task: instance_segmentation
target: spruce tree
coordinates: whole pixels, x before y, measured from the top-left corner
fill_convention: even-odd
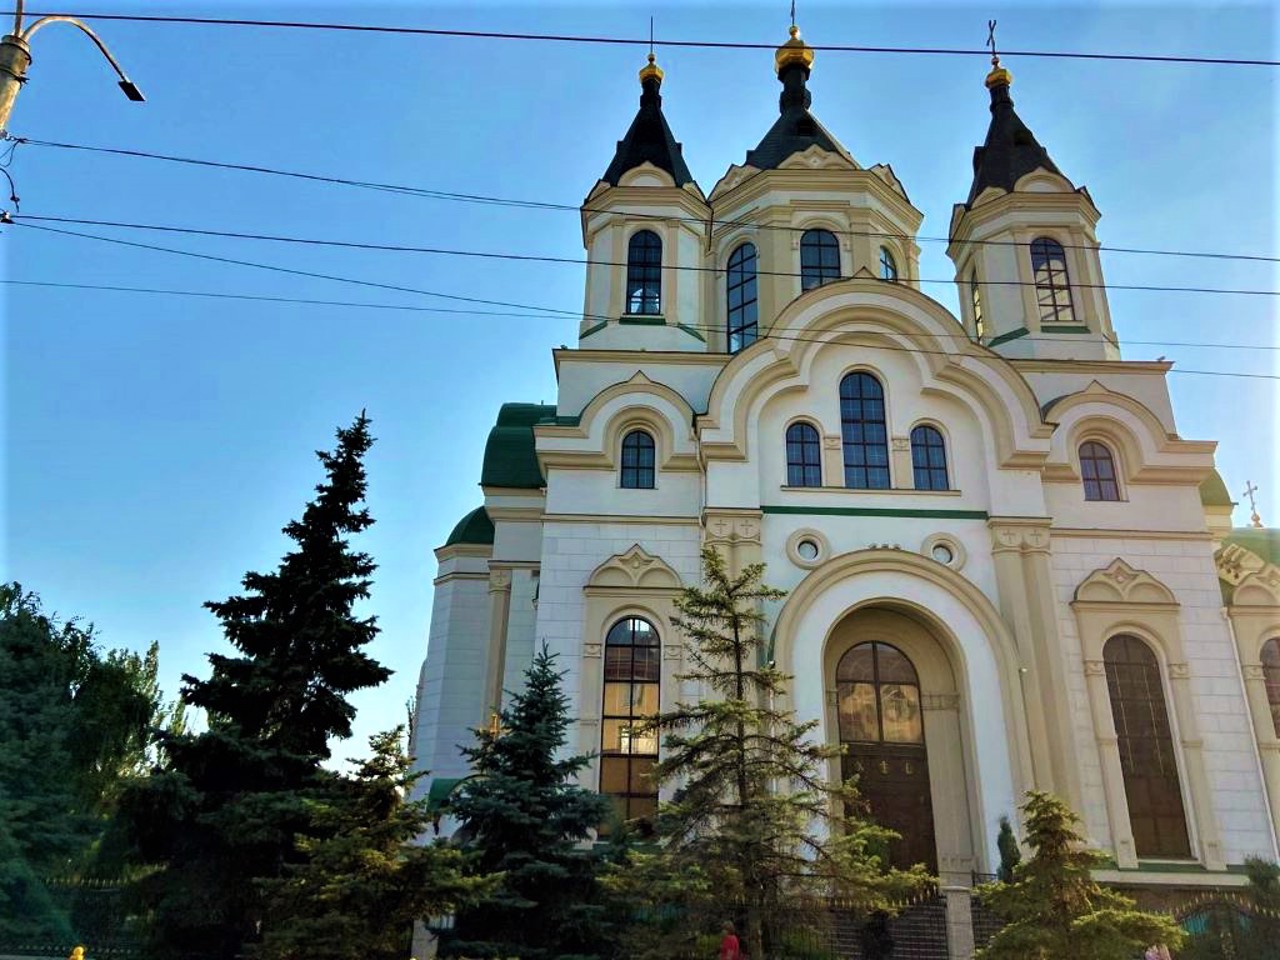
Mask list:
[[[1021,851],[1012,827],[1008,817],[1002,815],[999,820],[999,829],[997,839],[997,847],[1000,859],[997,875],[998,880],[1004,883],[1013,883],[1014,873],[1017,866],[1021,861]]]
[[[1169,917],[1139,911],[1132,899],[1093,880],[1090,872],[1105,859],[1099,852],[1088,850],[1075,826],[1079,819],[1057,796],[1031,790],[1023,807],[1027,832],[1025,841],[1033,856],[1016,866],[1012,883],[995,882],[979,889],[984,903],[1007,923],[978,954],[979,960],[1057,960],[1065,956],[1080,960],[1130,960],[1157,943],[1175,950],[1183,941],[1183,930]]]
[[[576,784],[575,775],[589,763],[589,756],[560,757],[571,721],[554,658],[543,644],[524,674],[524,690],[513,694],[494,729],[476,729],[477,745],[463,750],[474,770],[450,803],[450,813],[460,820],[472,871],[480,875],[502,874],[498,887],[474,908],[460,912],[442,944],[443,956],[517,958],[524,960],[599,956],[607,933],[598,878],[604,856],[586,842],[609,813],[608,800]]]
[[[272,573],[249,572],[243,579],[244,594],[206,605],[218,618],[236,655],[210,654],[211,676],[204,680],[185,675],[184,700],[208,713],[209,730],[199,734],[171,733],[162,739],[167,765],[125,794],[124,803],[139,857],[164,869],[145,878],[138,891],[152,930],[148,953],[155,958],[236,958],[257,940],[264,914],[262,881],[277,878],[301,858],[294,836],[308,828],[307,802],[325,798],[335,779],[320,766],[330,756],[329,740],[349,736],[354,712],[347,695],[383,682],[391,673],[362,650],[378,633],[374,619],[356,617],[353,606],[368,596],[374,564],[367,554],[353,550],[348,539],[373,523],[363,504],[367,485],[362,459],[373,441],[363,412],[350,428],[338,429],[336,450],[317,453],[327,475],[301,517],[283,529],[294,546]]]
[[[331,796],[314,803],[309,810],[311,829],[299,842],[306,862],[290,870],[286,879],[268,883],[268,900],[260,956],[265,960],[404,960],[415,920],[454,912],[491,886],[489,879],[463,877],[461,851],[441,841],[421,845],[413,841],[426,834],[432,818],[425,800],[408,800],[409,791],[423,774],[411,772],[411,760],[403,750],[404,727],[370,738],[371,753],[352,776],[341,778]]]
[[[854,815],[859,803],[853,783],[830,783],[826,769],[842,748],[810,740],[818,721],[799,723],[786,704],[789,677],[763,661],[761,603],[784,597],[784,592],[762,585],[763,564],[752,564],[733,577],[715,548],[705,548],[701,554],[705,585],[686,588],[676,601],[690,668],[681,678],[706,691],[701,701],[681,704],[656,718],[655,727],[666,734],[655,778],[676,787],[672,801],[662,806],[658,820],[659,854],[655,865],[678,884],[693,876],[704,876],[719,905],[740,903],[747,956],[766,957],[779,945],[766,943],[766,919],[794,911],[815,897],[840,895],[867,917],[928,881],[922,866],[906,871],[888,869],[881,854],[895,835]]]

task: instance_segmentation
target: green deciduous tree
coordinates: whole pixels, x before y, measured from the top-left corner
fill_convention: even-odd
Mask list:
[[[1204,917],[1204,930],[1189,937],[1185,947],[1178,955],[1178,960],[1274,960],[1280,953],[1280,864],[1251,856],[1244,863],[1249,883],[1240,896],[1230,895],[1219,901],[1208,901],[1198,912]]]
[[[162,739],[167,765],[126,793],[123,802],[140,858],[165,868],[145,878],[138,890],[151,927],[150,956],[234,958],[258,939],[264,914],[263,881],[282,877],[289,866],[305,859],[294,840],[309,828],[308,803],[324,800],[334,787],[334,775],[322,770],[331,738],[349,737],[354,712],[347,695],[383,682],[390,673],[363,650],[377,635],[375,620],[356,616],[354,605],[368,597],[374,563],[366,553],[353,550],[348,539],[373,524],[363,504],[367,487],[363,458],[373,441],[363,412],[351,427],[337,430],[337,448],[317,454],[327,475],[301,517],[283,529],[293,545],[274,572],[245,574],[243,595],[205,604],[218,618],[235,655],[211,654],[212,674],[204,681],[185,675],[184,700],[208,713],[209,729],[201,734],[173,733]]]
[[[472,870],[479,875],[502,874],[498,887],[477,906],[459,913],[441,948],[446,956],[518,958],[522,960],[597,956],[608,932],[598,879],[603,854],[584,843],[609,812],[606,798],[579,786],[574,777],[590,762],[587,756],[560,757],[571,721],[554,658],[543,645],[524,674],[524,690],[512,695],[496,729],[475,731],[478,745],[464,750],[475,773],[459,789],[450,806],[452,815],[460,819]]]
[[[156,680],[158,662],[156,645],[144,655],[122,650],[101,650],[91,628],[43,613],[39,598],[15,583],[0,585],[0,941],[64,943],[74,935],[69,917],[55,908],[43,884],[47,877],[105,867],[99,846],[110,825],[121,785],[145,761],[154,726],[165,714]]]
[[[676,787],[672,802],[662,805],[658,821],[659,851],[651,867],[683,884],[700,875],[720,905],[740,903],[748,956],[762,957],[777,946],[766,943],[766,917],[781,915],[813,897],[840,895],[866,915],[882,909],[928,880],[922,866],[909,871],[888,870],[882,855],[894,834],[855,816],[859,803],[853,784],[829,781],[828,767],[841,748],[811,741],[818,722],[798,723],[786,704],[789,678],[764,660],[761,603],[782,598],[784,592],[762,585],[763,565],[750,565],[732,576],[718,552],[710,547],[701,553],[705,585],[686,588],[676,602],[681,617],[674,622],[686,637],[689,670],[680,678],[706,692],[698,702],[682,703],[657,718],[654,725],[666,734],[655,778]]]
[[[425,802],[406,799],[419,774],[410,773],[411,759],[403,752],[403,727],[370,738],[371,756],[361,762],[353,776],[340,778],[331,794],[309,806],[310,830],[299,842],[307,861],[289,870],[287,878],[267,883],[268,899],[260,955],[266,960],[404,960],[414,920],[450,913],[472,902],[492,885],[486,878],[463,877],[461,851],[444,843],[414,844],[415,839],[426,833],[432,819]]]
[[[1088,850],[1075,826],[1079,818],[1056,796],[1031,790],[1023,807],[1027,834],[1025,841],[1033,856],[1016,866],[1012,883],[992,883],[980,889],[982,900],[1007,923],[978,955],[983,960],[1058,960],[1065,956],[1081,960],[1130,960],[1157,943],[1176,950],[1184,936],[1176,923],[1165,916],[1139,911],[1133,900],[1092,880],[1091,871],[1105,859],[1099,852]]]

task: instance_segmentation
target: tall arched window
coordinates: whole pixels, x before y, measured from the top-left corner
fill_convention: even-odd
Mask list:
[[[1127,803],[1136,852],[1139,857],[1190,857],[1190,847],[1172,736],[1158,662],[1152,649],[1136,636],[1120,635],[1110,638],[1104,646],[1103,655],[1113,719],[1117,736]]]
[[[984,335],[984,321],[980,288],[976,269],[970,274],[970,295],[975,332],[975,339],[981,341]]]
[[[1030,254],[1041,324],[1076,324],[1072,302],[1066,257],[1062,245],[1050,238],[1043,237],[1033,240],[1030,246]]]
[[[658,788],[650,775],[658,757],[658,733],[644,728],[644,722],[659,712],[661,649],[658,632],[647,620],[629,616],[614,624],[607,633],[605,643],[601,754],[600,791],[612,800],[618,815],[623,821],[639,818],[651,820],[657,810]]]
[[[944,441],[940,431],[929,425],[920,425],[912,430],[910,437],[915,488],[919,490],[949,490],[949,484]]]
[[[631,236],[628,247],[627,272],[627,313],[634,315],[661,315],[662,242],[657,234],[649,230],[642,230]]]
[[[889,249],[882,245],[879,249],[879,255],[880,273],[881,279],[888,281],[896,281],[898,278],[898,270],[895,258]]]
[[[847,752],[843,764],[844,777],[859,777],[859,791],[877,822],[898,832],[902,838],[890,844],[890,858],[895,866],[906,867],[921,861],[932,868],[936,858],[919,680],[912,662],[896,647],[879,641],[856,645],[840,658],[836,671],[839,737]]]
[[[620,487],[631,489],[652,489],[655,485],[655,445],[651,435],[642,430],[634,430],[626,434],[623,440],[620,477]]]
[[[817,429],[809,423],[799,422],[789,426],[786,431],[787,481],[788,486],[809,487],[818,487],[822,485],[821,455],[820,439]]]
[[[855,372],[845,376],[840,383],[840,396],[845,483],[847,488],[870,489],[889,489],[890,483],[888,441],[883,388],[878,380],[869,373]]]
[[[757,251],[752,243],[743,243],[732,252],[728,260],[726,282],[727,310],[727,334],[728,352],[735,353],[757,340],[758,331]]]
[[[814,229],[803,232],[800,245],[802,290],[808,290],[840,278],[840,260],[838,243],[834,234],[829,231],[820,229]]]
[[[1120,496],[1113,455],[1108,447],[1098,441],[1087,441],[1079,446],[1079,455],[1085,498],[1090,501],[1120,501]]]
[[[1263,644],[1260,653],[1265,689],[1273,723],[1277,736],[1280,736],[1280,638],[1271,638]]]

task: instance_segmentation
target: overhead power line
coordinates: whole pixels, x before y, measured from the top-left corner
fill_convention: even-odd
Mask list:
[[[373,243],[218,230],[170,225],[144,224],[122,221],[14,214],[11,220],[31,226],[31,221],[51,222],[222,238],[350,249],[510,261],[592,266],[627,267],[626,261],[596,260],[503,252],[464,250],[448,248]],[[1280,290],[1105,283],[1100,284],[1072,281],[1071,286],[1078,289],[1089,289],[1257,296],[1280,296]],[[681,271],[721,274],[727,272],[722,267],[672,264],[663,268]],[[1036,287],[1035,281],[989,279],[981,281],[984,286]],[[799,271],[772,271],[757,269],[757,276],[802,277]],[[957,284],[957,279],[915,278],[916,283],[951,286]]]
[[[0,284],[51,289],[82,290],[182,297],[237,300],[295,305],[322,306],[422,313],[528,319],[562,319],[544,313],[495,311],[412,305],[230,293],[225,291],[206,291],[141,287],[122,285],[0,278]],[[1219,349],[1280,351],[1280,345],[1252,343],[1224,343],[1201,341],[1158,341],[1124,339],[1124,345]],[[1019,339],[1023,342],[1078,342],[1078,337],[1066,335],[1029,335]],[[935,334],[930,336],[959,340],[972,340],[967,333]],[[695,329],[712,330],[711,326],[700,326]]]
[[[462,301],[518,307],[543,312],[549,320],[556,314],[596,321],[617,322],[617,318],[537,306],[479,299],[357,279],[205,254],[51,227],[28,223],[14,224],[29,229],[107,242],[126,246],[283,273],[340,282]],[[1280,381],[1280,375],[1174,368],[1170,372],[1185,374]],[[908,347],[881,343],[876,348],[901,352],[954,357],[954,352]],[[787,334],[768,334],[775,339],[793,340],[799,342],[828,343],[830,340]],[[686,324],[690,329],[708,332],[719,332],[719,328],[708,325]]]
[[[74,15],[82,19],[106,21],[329,31],[467,39],[730,50],[776,50],[777,42],[753,42],[641,38],[562,34],[465,30],[348,23],[161,15],[108,14],[79,12]],[[1002,57],[1017,57],[1126,62],[1244,66],[1280,66],[1277,60],[1247,58],[1071,51],[1001,50]],[[928,56],[989,56],[988,49],[817,44],[810,47],[815,51],[834,53],[860,53]],[[37,12],[32,17],[46,16]]]
[[[265,166],[177,156],[130,149],[95,146],[17,137],[13,142],[35,146],[161,161],[208,168],[254,173],[446,201],[568,212],[609,213],[667,223],[689,223],[712,226],[718,229],[743,227],[758,231],[780,230],[788,232],[802,232],[807,228],[780,224],[761,224],[746,220],[706,220],[698,217],[657,215],[642,211],[584,206],[564,203],[458,192],[300,172]],[[1064,244],[1064,248],[1094,250],[1111,253],[1280,263],[1280,256],[1103,245],[1095,247],[1078,244]],[[844,235],[876,237],[921,242],[952,243],[951,237],[913,235],[884,231],[843,231]],[[965,240],[967,246],[1026,246],[1020,242],[1005,240]]]

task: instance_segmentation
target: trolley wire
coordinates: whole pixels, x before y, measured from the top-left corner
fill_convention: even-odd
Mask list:
[[[760,231],[777,230],[801,233],[808,228],[782,224],[762,224],[742,219],[710,220],[696,217],[661,215],[612,207],[600,207],[451,191],[301,172],[266,166],[187,157],[130,149],[96,146],[12,136],[13,143],[43,147],[161,161],[194,166],[254,173],[446,201],[578,213],[608,213],[661,223],[691,223],[722,230],[744,228]],[[1065,249],[1097,250],[1112,253],[1280,263],[1280,256],[1105,245],[1063,244]],[[957,239],[950,237],[912,235],[887,231],[850,230],[841,232],[848,236],[862,236],[920,242],[953,243]],[[985,240],[968,239],[960,242],[967,246],[1026,246],[1018,241],[989,239]]]
[[[307,277],[354,284],[467,302],[516,307],[543,312],[551,320],[556,314],[586,320],[617,322],[617,318],[552,308],[454,295],[359,279],[296,269],[148,244],[28,223],[17,223],[25,228],[161,252]],[[1203,370],[1174,367],[1169,372],[1197,375],[1280,381],[1280,374],[1266,374],[1232,371]],[[924,349],[880,342],[875,348],[915,354],[934,355],[955,358],[955,351]],[[833,340],[793,334],[770,334],[765,338],[827,344]],[[702,324],[685,324],[688,329],[717,333],[720,328]],[[871,331],[854,331],[841,334],[842,337],[876,335]]]
[[[187,235],[372,251],[472,258],[517,262],[529,262],[584,266],[626,267],[626,261],[600,260],[450,248],[378,243],[219,230],[171,225],[145,224],[123,221],[15,214],[11,218],[12,222],[35,226],[30,221],[65,223]],[[1088,289],[1256,296],[1280,296],[1280,290],[1139,284],[1095,283],[1072,281],[1072,288]],[[688,264],[670,264],[662,268],[686,272],[724,274],[726,268]],[[1037,287],[1034,281],[985,279],[980,282],[986,286]],[[909,278],[923,284],[953,286],[961,281],[956,279],[926,278]],[[803,277],[800,271],[775,271],[756,269],[757,276]],[[883,282],[907,282],[903,279]]]
[[[206,17],[179,15],[106,14],[78,11],[74,15],[82,19],[122,22],[310,30],[465,39],[727,50],[775,50],[779,44],[758,42],[640,38],[581,34],[564,34],[451,29],[353,23]],[[1254,58],[1067,51],[1021,50],[1001,50],[1001,56],[1096,61],[1280,67],[1280,60]],[[819,52],[909,55],[922,56],[989,56],[988,49],[932,47],[878,46],[842,44],[810,44],[810,48]],[[43,17],[48,13],[31,13],[30,17]]]

